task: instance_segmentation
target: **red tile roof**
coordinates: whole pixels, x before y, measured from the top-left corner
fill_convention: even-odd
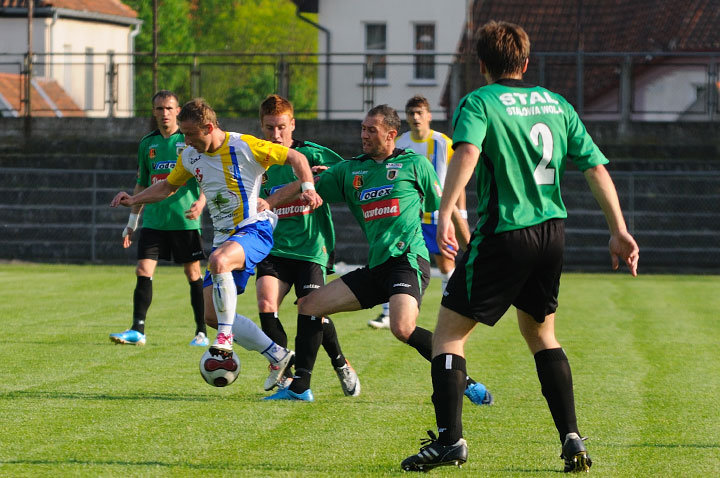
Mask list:
[[[532,52],[568,52],[567,56],[547,57],[543,85],[562,94],[574,104],[576,96],[576,63],[573,53],[579,50],[592,53],[609,52],[705,52],[720,51],[720,0],[569,0],[474,0],[472,19],[459,44],[458,52],[470,54],[470,67],[463,89],[469,91],[484,84],[478,70],[474,41],[467,36],[467,31],[474,31],[489,20],[508,21],[521,25],[529,35],[531,43],[531,57],[526,79],[531,82],[538,82],[540,65],[537,57],[532,56]],[[585,59],[584,74],[584,98],[587,103],[617,85],[621,54],[611,58],[589,57]],[[636,59],[633,66],[635,73],[649,63],[658,61],[657,56],[651,60]],[[443,103],[447,104],[447,86]]]
[[[137,12],[119,0],[35,0],[35,8],[41,8],[45,7],[58,8],[120,16],[124,17],[137,18],[138,16]],[[28,8],[28,0],[0,0],[0,7]]]
[[[60,86],[56,81],[36,78],[31,91],[32,116],[84,116],[84,112]],[[8,107],[20,116],[24,116],[26,111],[25,104],[21,100],[25,87],[25,75],[5,73],[0,73],[0,94],[4,101],[0,101],[0,113],[6,116]],[[47,97],[52,104],[47,102]]]

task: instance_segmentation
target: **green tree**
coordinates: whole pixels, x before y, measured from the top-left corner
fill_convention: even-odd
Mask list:
[[[238,116],[254,116],[261,101],[269,94],[282,92],[278,73],[284,60],[288,66],[287,92],[300,116],[313,116],[317,103],[317,30],[296,17],[294,4],[289,0],[159,0],[158,15],[159,87],[173,90],[184,100],[193,95],[202,95],[220,114]],[[151,56],[137,56],[136,69],[136,103],[138,112],[148,108],[147,99],[152,93]],[[145,0],[126,0],[127,4],[136,9],[145,23],[136,41],[136,51],[149,54],[152,50],[152,2]],[[193,91],[191,72],[194,58],[197,63],[196,69],[197,89]]]
[[[160,55],[158,65],[158,89],[166,89],[174,91],[182,102],[191,98],[190,83],[191,61],[187,56],[167,55],[171,53],[182,52],[186,53],[195,51],[195,40],[191,26],[190,3],[186,0],[158,0],[158,51]],[[135,41],[135,50],[138,54],[135,58],[135,102],[136,114],[150,113],[151,105],[149,101],[153,94],[152,75],[153,21],[152,0],[124,0],[125,3],[137,11],[144,23]]]

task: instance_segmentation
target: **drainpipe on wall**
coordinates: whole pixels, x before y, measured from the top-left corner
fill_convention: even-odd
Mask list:
[[[129,103],[128,107],[132,109],[134,115],[135,106],[134,103],[134,66],[135,62],[134,51],[134,47],[135,39],[141,31],[142,23],[137,23],[131,31],[128,40],[128,53],[130,61],[129,64],[129,91],[128,93]]]
[[[326,37],[325,53],[326,61],[325,79],[326,83],[325,88],[325,119],[330,119],[330,97],[331,99],[330,90],[330,63],[331,41],[331,32],[326,28],[318,24],[307,18],[302,16],[299,5],[296,11],[296,16],[324,33]]]

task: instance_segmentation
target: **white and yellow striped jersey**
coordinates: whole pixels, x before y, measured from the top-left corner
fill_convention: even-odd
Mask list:
[[[431,130],[427,139],[419,141],[415,141],[411,136],[411,131],[406,132],[397,138],[396,143],[396,147],[402,149],[411,149],[415,152],[426,157],[433,165],[438,177],[441,186],[444,185],[448,164],[453,154],[452,143],[452,139],[440,132]],[[423,224],[437,224],[437,211],[433,212],[425,212],[423,218]]]
[[[213,245],[217,247],[241,227],[262,220],[270,220],[274,226],[278,218],[270,210],[257,214],[257,201],[263,174],[270,166],[286,163],[288,148],[250,135],[226,132],[226,137],[221,147],[213,153],[198,153],[195,148],[188,146],[178,158],[176,166],[167,178],[168,183],[176,186],[184,184],[188,179],[194,176],[206,196],[207,204],[215,232]]]

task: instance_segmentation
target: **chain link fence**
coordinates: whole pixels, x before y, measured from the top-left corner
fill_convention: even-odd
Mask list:
[[[135,263],[135,245],[126,250],[121,247],[121,233],[127,221],[128,209],[108,207],[110,200],[120,190],[131,191],[135,178],[135,170],[118,170],[6,168],[0,184],[0,259],[48,262]],[[717,273],[720,269],[720,171],[684,172],[635,172],[615,171],[613,175],[629,228],[641,247],[640,271],[670,273],[690,272]],[[563,181],[563,198],[567,207],[565,269],[579,271],[609,271],[607,246],[608,234],[604,218],[579,171],[567,171]],[[344,205],[333,205],[337,239],[336,261],[352,264],[365,263],[368,249],[361,231]],[[211,246],[212,230],[209,218],[205,214],[203,232],[206,249]],[[473,211],[477,201],[473,191],[468,187],[468,206],[471,223],[476,219]]]

